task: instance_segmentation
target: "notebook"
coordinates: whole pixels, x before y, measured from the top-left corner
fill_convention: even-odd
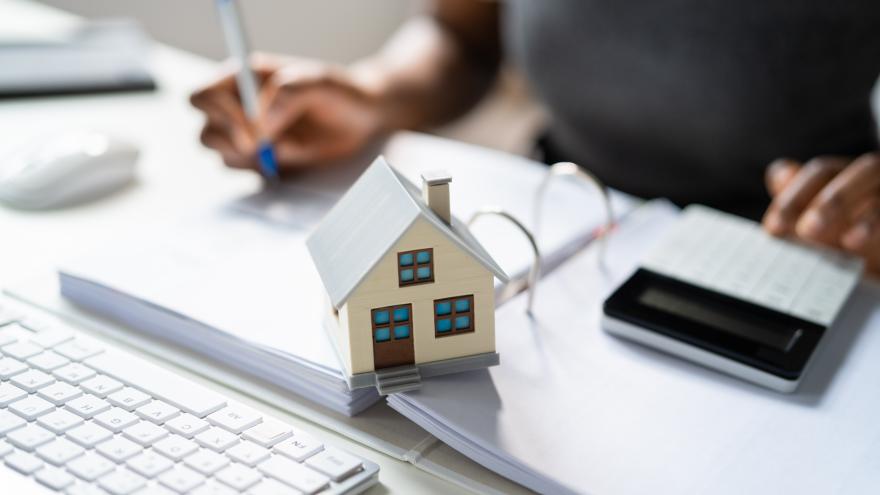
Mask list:
[[[152,336],[165,339],[299,395],[342,414],[355,415],[380,399],[373,389],[348,390],[342,369],[321,324],[327,310],[323,287],[303,243],[310,230],[346,187],[346,182],[319,176],[289,186],[217,206],[209,211],[194,213],[161,231],[141,233],[83,258],[64,263],[59,272],[62,295],[75,303]],[[413,181],[422,171],[442,165],[453,174],[452,192],[453,212],[465,219],[485,204],[500,205],[521,218],[531,213],[532,195],[546,173],[546,167],[522,158],[418,134],[403,134],[392,141],[385,150],[388,160]],[[559,183],[545,211],[556,218],[547,224],[540,242],[549,265],[567,251],[590,240],[604,216],[601,210],[583,212],[560,207],[565,203],[589,204],[590,195],[577,184]],[[510,275],[525,274],[533,261],[524,237],[505,223],[487,221],[474,225],[474,233]],[[623,212],[636,201],[615,193],[616,211]],[[356,174],[341,174],[352,181]]]
[[[880,482],[877,449],[880,444],[880,395],[876,394],[880,365],[880,285],[867,281],[860,285],[827,336],[828,340],[797,392],[791,395],[775,393],[608,334],[599,328],[603,299],[637,267],[640,257],[651,249],[678,214],[672,206],[652,203],[632,213],[610,238],[604,263],[597,263],[594,249],[567,262],[539,283],[532,319],[526,315],[523,294],[498,310],[496,328],[501,365],[492,369],[431,379],[418,391],[389,396],[390,405],[465,456],[539,493],[870,493]]]

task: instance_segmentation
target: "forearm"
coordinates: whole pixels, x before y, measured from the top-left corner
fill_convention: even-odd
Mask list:
[[[467,111],[484,95],[496,77],[500,60],[497,26],[497,13],[494,5],[477,1],[468,7],[469,11],[463,16],[458,12],[439,12],[431,16],[419,16],[407,22],[377,55],[356,63],[351,69],[355,79],[378,100],[383,112],[383,126],[388,130],[425,128],[442,124],[455,118]]]

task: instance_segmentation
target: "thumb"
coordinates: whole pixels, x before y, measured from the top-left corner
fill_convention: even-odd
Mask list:
[[[771,197],[775,197],[784,190],[791,182],[800,170],[802,166],[800,162],[787,158],[780,158],[772,162],[767,168],[765,175],[765,180],[767,189]]]

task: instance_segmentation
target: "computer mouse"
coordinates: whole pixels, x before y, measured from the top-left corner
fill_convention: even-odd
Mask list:
[[[93,200],[119,189],[133,180],[139,151],[137,147],[128,141],[97,131],[88,130],[60,134],[41,139],[39,143],[12,156],[4,163],[0,160],[0,201],[12,207],[23,209],[46,209],[68,206]]]

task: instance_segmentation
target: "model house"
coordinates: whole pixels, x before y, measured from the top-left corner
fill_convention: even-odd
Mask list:
[[[494,309],[494,277],[506,282],[507,276],[463,224],[450,213],[450,177],[443,173],[425,173],[421,190],[393,169],[383,158],[379,156],[327,215],[308,240],[308,246],[332,305],[327,327],[353,388],[377,386],[381,394],[416,388],[422,377],[490,366],[499,363],[495,347]]]

